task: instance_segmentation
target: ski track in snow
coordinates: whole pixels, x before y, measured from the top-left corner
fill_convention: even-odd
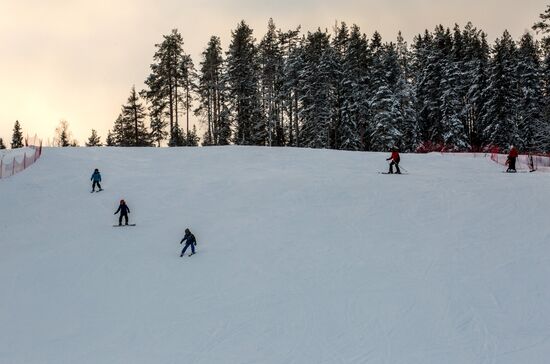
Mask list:
[[[42,158],[30,168],[0,182],[0,364],[95,363],[331,363],[486,364],[547,363],[550,352],[550,288],[546,281],[550,273],[547,220],[549,175],[541,173],[503,174],[501,167],[486,159],[436,155],[402,155],[402,165],[410,172],[406,177],[379,175],[387,169],[386,154],[284,148],[210,147],[206,148],[45,148]],[[198,237],[197,256],[179,258],[183,246],[178,244],[187,226]],[[123,197],[130,207],[130,222],[138,225],[127,229],[112,228],[119,218],[113,214]],[[101,170],[103,192],[90,194],[92,169]]]

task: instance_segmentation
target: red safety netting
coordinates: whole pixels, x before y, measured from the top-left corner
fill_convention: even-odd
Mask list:
[[[536,154],[523,154],[518,156],[516,160],[516,169],[518,170],[539,171],[550,172],[550,158],[548,155]],[[508,155],[499,153],[491,153],[491,160],[501,165],[505,166],[507,165]]]
[[[12,150],[0,159],[0,179],[3,178],[9,177],[24,170],[36,162],[40,158],[42,151],[42,142],[40,141],[36,142],[36,136],[33,141],[26,140],[27,147],[23,148]]]
[[[516,170],[550,172],[550,155],[538,154],[532,153],[534,154],[521,154],[516,159]],[[484,152],[449,152],[441,151],[442,156],[443,155],[464,156],[478,158],[487,158],[500,165],[507,166],[508,162],[508,155],[500,152],[497,148]]]

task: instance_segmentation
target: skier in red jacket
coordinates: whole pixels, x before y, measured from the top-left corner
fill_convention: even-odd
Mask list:
[[[389,165],[389,174],[393,174],[393,165],[397,166],[396,167],[396,174],[401,174],[399,167],[400,157],[400,156],[396,147],[392,148],[392,152],[391,157],[385,160],[390,161],[391,159],[391,163]]]
[[[517,149],[512,145],[511,147],[508,155],[506,164],[508,165],[506,172],[516,172],[516,160],[519,155],[519,153]]]

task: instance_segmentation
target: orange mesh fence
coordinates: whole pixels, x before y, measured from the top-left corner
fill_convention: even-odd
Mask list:
[[[20,151],[14,150],[3,156],[0,160],[0,179],[9,177],[20,172],[24,170],[36,162],[40,158],[42,151],[42,143],[40,142],[35,144],[33,141],[32,145],[27,144],[27,148],[24,152],[22,148]]]

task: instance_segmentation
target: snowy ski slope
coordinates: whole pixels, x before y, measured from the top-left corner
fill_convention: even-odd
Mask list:
[[[210,363],[391,363],[424,364],[515,363],[550,363],[550,230],[549,225],[550,175],[542,173],[503,174],[502,168],[486,159],[430,155],[402,155],[402,164],[411,174],[395,177],[376,173],[386,169],[385,154],[283,148],[215,147],[168,149],[85,148],[45,149],[42,158],[29,169],[0,183],[0,364]],[[198,238],[197,256],[180,258],[180,241],[187,226]],[[123,197],[131,209],[130,219],[137,227],[112,228],[117,219],[113,214]],[[101,170],[104,192],[90,194],[92,169]]]

